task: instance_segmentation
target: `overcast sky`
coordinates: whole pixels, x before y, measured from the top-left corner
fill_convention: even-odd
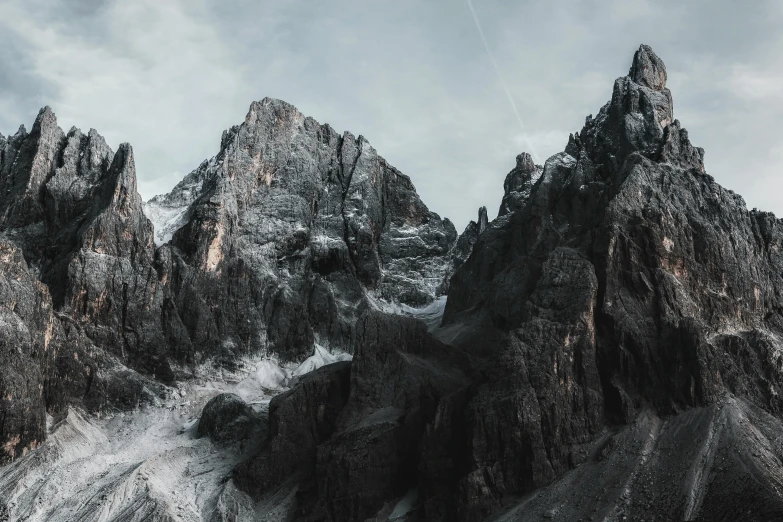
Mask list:
[[[268,96],[284,99],[320,122],[367,137],[382,156],[412,178],[425,204],[463,228],[483,204],[494,218],[502,195],[502,183],[518,152],[533,151],[539,163],[564,148],[569,133],[580,129],[587,114],[595,114],[610,97],[614,78],[627,74],[633,53],[641,43],[649,44],[666,63],[677,117],[688,130],[693,144],[706,148],[705,167],[719,182],[743,195],[748,205],[783,215],[783,135],[778,124],[783,120],[783,14],[782,2],[687,1],[600,0],[542,1],[473,0],[475,12],[522,121],[523,130],[483,44],[466,1],[456,0],[306,0],[0,0],[0,134],[13,134],[21,123],[29,129],[40,107],[50,104],[63,128],[97,129],[114,149],[125,140],[134,146],[141,195],[146,199],[168,190],[203,160],[218,152],[222,130],[243,121],[251,101]]]

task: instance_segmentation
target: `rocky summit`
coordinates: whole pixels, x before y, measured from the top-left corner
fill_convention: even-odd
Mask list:
[[[704,150],[694,145],[675,115],[664,62],[644,44],[635,52],[628,74],[615,80],[610,101],[541,166],[523,152],[506,178],[497,218],[491,222],[484,206],[462,234],[422,203],[410,178],[389,165],[362,136],[336,132],[280,100],[253,102],[244,122],[224,132],[218,153],[184,178],[171,192],[143,203],[137,191],[133,151],[126,143],[113,152],[95,130],[62,132],[51,109],[42,109],[31,130],[0,138],[0,492],[0,520],[55,521],[307,521],[738,520],[761,521],[783,519],[783,403],[778,395],[783,382],[783,223],[771,214],[747,209],[742,197],[718,185],[704,168]]]

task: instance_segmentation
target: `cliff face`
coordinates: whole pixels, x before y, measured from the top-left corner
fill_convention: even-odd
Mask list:
[[[0,212],[8,295],[2,300],[16,319],[3,323],[2,337],[10,348],[16,343],[20,356],[0,370],[8,392],[4,406],[5,425],[0,428],[0,439],[18,442],[3,446],[5,458],[11,458],[43,441],[45,434],[45,408],[54,413],[74,403],[93,409],[137,404],[144,392],[143,378],[122,368],[127,364],[165,379],[170,375],[159,317],[162,298],[153,264],[152,224],[142,215],[142,203],[137,191],[132,149],[125,143],[115,155],[94,129],[87,135],[76,129],[63,133],[49,107],[42,109],[29,135],[23,128],[14,136],[3,141],[0,162],[2,193]],[[30,428],[24,448],[25,435],[16,432],[13,412],[22,407]],[[22,394],[18,385],[23,380],[30,389]],[[24,370],[15,367],[24,363]]]
[[[417,195],[410,179],[389,165],[363,137],[336,133],[332,128],[305,117],[292,106],[278,100],[266,99],[252,105],[244,122],[224,133],[220,153],[185,178],[169,195],[159,196],[147,203],[146,213],[159,219],[158,241],[173,237],[159,252],[162,273],[171,286],[177,312],[183,319],[192,343],[201,347],[220,346],[226,350],[242,352],[267,349],[293,360],[310,354],[314,340],[324,345],[350,348],[352,323],[377,299],[417,306],[433,301],[446,268],[445,258],[458,237],[452,223],[429,211]]]
[[[703,167],[703,150],[693,146],[674,115],[663,62],[644,45],[636,52],[629,75],[616,80],[611,100],[541,168],[523,154],[507,177],[499,216],[493,223],[472,222],[459,242],[471,243],[465,256],[455,247],[456,271],[450,281],[443,323],[428,333],[395,317],[365,314],[358,322],[349,394],[330,435],[298,477],[307,486],[297,513],[304,520],[355,520],[388,516],[395,501],[416,490],[418,511],[410,520],[647,519],[767,519],[783,515],[781,448],[774,434],[779,428],[781,365],[781,223],[770,214],[747,210],[742,198],[716,184]],[[263,465],[251,462],[235,471],[238,483],[260,498],[268,491],[257,475]],[[266,452],[285,443],[278,432],[257,462],[270,462]],[[315,395],[310,407],[325,399]]]
[[[188,509],[193,519],[238,520],[272,517],[294,520],[627,520],[769,520],[783,517],[783,457],[780,388],[783,384],[783,223],[770,214],[747,210],[741,197],[717,185],[704,169],[704,150],[694,146],[674,114],[664,64],[647,45],[639,47],[628,75],[615,80],[611,100],[540,167],[522,153],[506,179],[498,218],[490,223],[484,207],[461,235],[420,201],[410,179],[389,166],[361,136],[341,135],[276,99],[253,103],[244,122],[224,133],[218,155],[200,165],[169,193],[143,204],[137,193],[132,149],[123,144],[115,154],[95,131],[62,133],[48,107],[42,110],[31,131],[0,139],[0,465],[17,460],[0,479],[0,491],[19,505],[0,502],[0,513],[89,513],[101,506],[125,521],[137,512],[167,520],[174,505],[169,488],[140,486],[133,468],[84,488],[68,487],[85,495],[44,509],[28,502],[27,479],[49,485],[43,468],[71,458],[64,449],[70,439],[92,441],[77,452],[83,459],[107,440],[98,427],[71,411],[52,446],[36,461],[22,459],[47,437],[46,412],[60,418],[70,405],[98,413],[167,401],[168,412],[183,406],[163,384],[183,385],[196,367],[235,368],[246,354],[267,354],[288,362],[341,347],[354,357],[309,373],[297,368],[291,388],[270,400],[267,436],[231,428],[258,451],[221,455],[183,437],[171,453],[144,447],[144,477],[175,477],[196,495]],[[250,407],[234,395],[212,403],[208,418],[233,427],[232,412],[255,419]],[[190,475],[189,464],[204,465],[205,481]],[[120,422],[109,425],[113,438],[129,432]],[[160,420],[163,407],[133,418]]]
[[[49,107],[42,109],[29,134],[24,129],[0,142],[0,230],[7,252],[8,274],[17,272],[28,287],[18,296],[16,287],[8,287],[10,312],[31,334],[22,341],[10,324],[4,334],[10,344],[22,343],[25,357],[9,366],[3,389],[15,390],[3,404],[10,418],[0,429],[3,442],[18,440],[4,452],[11,457],[43,440],[44,405],[53,414],[74,403],[93,409],[134,406],[158,394],[156,381],[167,383],[186,377],[189,366],[209,359],[230,367],[243,355],[266,353],[299,362],[313,353],[314,342],[351,351],[353,324],[369,308],[425,305],[438,297],[457,235],[452,224],[429,211],[419,198],[409,178],[386,163],[365,140],[321,125],[282,101],[267,99],[252,105],[245,122],[224,133],[219,154],[189,175],[169,194],[147,203],[147,213],[159,220],[159,247],[155,249],[153,224],[146,216],[137,189],[133,150],[125,143],[114,153],[97,132],[62,131]],[[44,330],[53,349],[44,352],[37,337]],[[30,374],[27,391],[20,390],[22,376]],[[66,346],[69,354],[58,356],[60,346]]]
[[[601,436],[613,423],[637,423],[640,415],[674,415],[692,408],[713,408],[728,395],[739,401],[717,410],[732,418],[745,408],[757,408],[776,415],[782,407],[776,393],[783,375],[779,359],[781,327],[781,223],[770,214],[747,210],[741,197],[717,185],[703,169],[703,150],[693,146],[674,115],[663,62],[645,45],[636,52],[629,75],[615,81],[611,100],[571,138],[564,152],[549,158],[527,197],[518,198],[517,210],[491,224],[452,280],[444,321],[459,347],[493,361],[493,377],[481,385],[453,416],[466,425],[462,442],[469,464],[453,492],[463,505],[456,511],[465,519],[478,519],[500,509],[509,496],[523,494],[548,483],[588,456],[585,444]],[[755,474],[736,474],[736,491],[718,482],[689,485],[687,475],[714,476],[717,464],[692,461],[681,463],[691,471],[675,471],[674,463],[661,464],[684,496],[697,495],[693,503],[664,502],[666,494],[657,483],[648,494],[651,508],[644,510],[636,489],[624,500],[610,496],[590,507],[638,518],[649,512],[676,519],[695,516],[715,510],[702,499],[724,493],[741,506],[752,506],[737,493]],[[746,432],[713,432],[705,426],[703,435],[724,446],[758,445]],[[768,487],[781,479],[779,467],[761,464]],[[574,497],[561,491],[572,514],[585,516]],[[667,434],[683,444],[693,444],[684,434]]]

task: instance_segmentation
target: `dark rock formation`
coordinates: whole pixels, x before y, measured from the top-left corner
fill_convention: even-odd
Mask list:
[[[132,149],[124,143],[115,155],[94,129],[86,135],[74,128],[66,136],[58,127],[53,113],[47,106],[40,113],[30,134],[21,132],[6,142],[0,159],[1,183],[0,214],[4,216],[0,229],[21,247],[29,264],[35,267],[41,280],[48,288],[58,312],[74,320],[92,342],[134,367],[154,373],[165,380],[171,373],[165,358],[165,344],[159,312],[163,296],[158,287],[158,276],[152,264],[154,256],[151,224],[142,211],[142,202],[137,192]]]
[[[420,444],[426,426],[434,418],[439,401],[448,394],[467,385],[472,365],[464,354],[434,339],[428,332],[424,323],[414,319],[370,312],[358,321],[351,378],[350,396],[338,419],[336,433],[317,449],[316,487],[308,497],[317,499],[314,504],[302,506],[304,518],[322,519],[327,512],[329,520],[364,520],[382,509],[386,502],[401,497],[418,483]]]
[[[458,237],[452,224],[429,211],[416,194],[410,179],[386,163],[363,137],[337,133],[331,128],[303,115],[289,104],[268,98],[252,105],[244,123],[225,132],[219,154],[186,177],[169,195],[155,198],[147,206],[147,213],[160,220],[161,239],[174,238],[158,251],[159,267],[171,288],[171,314],[180,317],[191,345],[209,354],[221,349],[236,352],[271,350],[288,359],[299,359],[311,353],[314,338],[326,346],[350,347],[353,322],[377,298],[419,306],[433,300],[447,266],[446,257]]]
[[[34,449],[46,435],[45,416],[75,403],[93,411],[134,408],[164,393],[160,384],[178,377],[171,368],[209,360],[230,366],[244,353],[274,352],[283,360],[303,360],[317,343],[350,350],[354,361],[326,366],[304,377],[270,403],[268,438],[249,407],[236,396],[220,395],[205,408],[199,430],[222,442],[252,438],[260,450],[234,469],[232,483],[264,505],[286,496],[286,510],[299,520],[340,521],[386,520],[406,496],[411,519],[452,521],[562,519],[773,520],[783,518],[781,423],[783,308],[783,223],[771,214],[747,210],[741,197],[717,185],[704,169],[704,150],[694,146],[674,114],[663,62],[645,45],[636,52],[628,75],[615,80],[611,100],[541,168],[523,153],[507,177],[498,218],[490,223],[484,206],[459,239],[452,224],[426,209],[408,179],[380,158],[363,137],[340,135],[275,99],[252,104],[245,122],[224,133],[219,154],[191,173],[168,195],[153,199],[145,209],[160,225],[158,250],[136,189],[132,150],[123,144],[115,155],[95,131],[62,133],[49,109],[42,110],[31,131],[0,138],[0,465]],[[406,313],[428,320],[380,313],[390,302],[431,308]],[[229,497],[252,511],[252,501],[239,490],[225,491]],[[442,301],[432,301],[449,291],[442,325],[433,324]]]
[[[540,177],[542,172],[542,167],[534,164],[532,157],[527,153],[522,153],[516,157],[516,167],[508,173],[504,182],[504,194],[499,211],[498,217],[502,217],[523,207],[529,198],[532,187]]]
[[[586,448],[612,422],[631,423],[648,407],[661,416],[712,405],[728,392],[773,414],[781,410],[774,392],[782,375],[773,369],[781,321],[778,293],[783,290],[777,245],[781,228],[775,217],[747,210],[741,198],[719,186],[703,171],[703,151],[692,146],[673,114],[663,63],[644,45],[636,54],[630,76],[616,80],[612,100],[570,140],[565,152],[549,158],[526,203],[504,220],[497,220],[477,241],[474,252],[453,277],[444,319],[458,346],[492,360],[495,374],[461,405],[444,410],[443,431],[456,424],[464,427],[462,439],[452,443],[468,452],[446,461],[447,469],[462,469],[463,477],[431,503],[434,514],[445,519],[479,520],[497,511],[510,496],[525,494],[551,481],[584,460]],[[690,516],[704,516],[714,508],[698,498],[689,509]],[[736,510],[753,507],[737,488],[732,497]],[[763,481],[771,486],[780,476],[771,470]]]
[[[53,344],[54,315],[48,290],[30,272],[20,250],[12,243],[0,237],[0,466],[25,454],[44,441],[46,434],[44,382],[53,365],[56,348]]]
[[[628,75],[635,83],[642,85],[654,90],[661,91],[665,89],[667,77],[665,66],[663,62],[652,50],[648,45],[641,45],[634,56],[632,65]]]
[[[165,354],[167,346],[160,317],[163,300],[153,262],[152,224],[144,217],[136,187],[132,150],[124,144],[115,155],[94,129],[86,135],[74,128],[66,135],[57,125],[53,112],[47,107],[40,112],[30,134],[21,129],[16,135],[0,141],[0,237],[5,265],[2,274],[7,280],[1,306],[10,314],[0,327],[0,342],[9,347],[0,379],[3,402],[0,424],[3,459],[18,456],[45,439],[45,411],[57,416],[72,404],[94,411],[109,409],[133,409],[165,392],[153,377],[165,381],[172,377]],[[135,372],[135,368],[151,375],[147,378]]]
[[[135,408],[166,392],[155,382],[171,383],[176,377],[170,363],[199,363],[209,358],[229,366],[241,353],[276,352],[285,360],[300,360],[312,354],[314,342],[350,349],[355,319],[379,299],[422,306],[435,298],[457,236],[452,224],[429,211],[416,194],[411,181],[380,158],[364,138],[338,134],[280,101],[267,99],[252,105],[245,123],[224,133],[219,155],[197,168],[170,194],[150,201],[147,211],[164,222],[162,232],[175,240],[155,250],[152,224],[142,210],[131,147],[123,143],[115,154],[95,130],[62,132],[51,109],[42,108],[31,131],[0,138],[0,238],[9,252],[9,274],[18,272],[28,288],[18,296],[20,282],[9,290],[9,310],[30,332],[22,336],[13,327],[3,334],[10,346],[18,346],[26,356],[11,363],[2,387],[14,391],[3,404],[8,416],[0,431],[3,440],[19,439],[6,453],[13,456],[43,440],[44,407],[56,414],[72,403],[92,410]],[[48,351],[40,349],[40,332],[46,332]],[[47,328],[38,324],[46,316]]]
[[[458,237],[456,242],[449,254],[447,267],[440,287],[437,293],[445,295],[448,294],[450,280],[454,273],[467,259],[470,255],[477,240],[479,235],[486,229],[489,224],[486,207],[480,207],[478,213],[478,217],[477,221],[470,221],[462,233]]]
[[[201,437],[208,436],[215,442],[225,444],[247,440],[252,437],[258,438],[262,436],[262,421],[260,416],[237,395],[230,393],[223,393],[213,398],[205,405],[198,424],[197,435]]]
[[[411,487],[420,490],[418,511],[425,520],[541,519],[643,519],[651,514],[668,519],[775,519],[783,514],[776,432],[781,408],[776,391],[782,384],[777,357],[781,335],[781,224],[773,215],[747,210],[741,198],[715,184],[704,171],[702,150],[692,145],[673,113],[663,63],[644,45],[636,54],[630,75],[616,80],[612,100],[570,138],[565,150],[538,168],[523,154],[507,179],[500,217],[490,224],[472,223],[451,254],[457,259],[442,326],[427,334],[424,325],[372,313],[360,317],[356,328],[350,396],[340,415],[335,433],[318,447],[315,486],[309,486],[308,497],[319,499],[301,507],[300,518],[307,520],[362,520],[383,514]],[[469,246],[460,257],[460,241]]]
[[[314,479],[317,447],[328,439],[335,431],[337,420],[347,401],[350,387],[351,362],[338,362],[320,368],[304,376],[294,388],[272,398],[269,409],[269,435],[259,454],[238,467],[234,474],[236,483],[258,498],[271,487],[280,484],[290,475],[296,474],[306,481]]]
[[[617,431],[602,434],[589,449],[589,457],[583,464],[565,474],[561,479],[503,510],[497,521],[537,521],[548,518],[559,520],[690,520],[721,521],[746,520],[759,522],[779,519],[783,506],[780,494],[767,486],[777,483],[783,471],[780,465],[781,450],[778,434],[783,427],[779,419],[734,397],[726,397],[706,407],[694,408],[674,416],[661,417],[650,411],[642,411],[633,422]]]

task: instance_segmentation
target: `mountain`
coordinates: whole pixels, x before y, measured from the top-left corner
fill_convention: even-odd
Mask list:
[[[224,132],[219,153],[184,178],[171,192],[143,203],[137,193],[133,153],[126,143],[114,153],[96,132],[61,131],[50,108],[42,109],[32,129],[0,140],[0,466],[0,519],[127,521],[134,520],[471,521],[490,520],[772,520],[783,518],[783,458],[781,410],[783,315],[783,223],[771,214],[747,209],[741,197],[715,183],[674,112],[664,63],[647,45],[635,52],[628,75],[616,79],[610,100],[541,167],[521,153],[506,178],[498,217],[490,223],[484,206],[461,234],[421,202],[410,179],[385,162],[363,137],[337,133],[277,99],[253,103],[243,123]]]
[[[364,310],[390,303],[422,307],[435,299],[449,265],[446,259],[458,236],[452,223],[429,211],[416,193],[411,180],[382,159],[364,137],[342,134],[305,116],[286,102],[267,98],[252,105],[243,123],[224,132],[219,153],[187,176],[169,194],[153,198],[145,207],[147,214],[158,221],[158,261],[171,290],[174,307],[187,331],[190,351],[243,353],[269,349],[287,359],[300,359],[312,353],[313,343],[348,350],[353,325]]]
[[[452,224],[426,209],[409,178],[392,167],[360,136],[340,135],[282,101],[267,99],[252,105],[244,123],[224,133],[219,154],[189,175],[170,193],[143,204],[138,192],[132,147],[123,143],[115,153],[95,130],[62,132],[50,107],[42,108],[29,134],[23,127],[13,136],[0,138],[0,231],[6,255],[3,337],[10,359],[0,372],[3,421],[0,425],[0,462],[6,462],[35,447],[45,439],[45,411],[57,416],[73,405],[97,413],[130,408],[166,397],[164,386],[192,377],[194,367],[208,363],[232,369],[248,357],[266,354],[287,361],[303,362],[321,347],[349,351],[354,321],[371,308],[401,309],[429,304],[439,297],[457,235]],[[144,213],[161,219],[158,232],[173,238],[155,246],[153,224]]]
[[[297,520],[383,520],[409,491],[419,495],[407,520],[680,520],[770,520],[783,515],[779,406],[781,317],[781,223],[770,214],[747,210],[741,197],[717,185],[704,169],[703,150],[694,146],[674,114],[663,62],[645,45],[635,53],[629,75],[616,79],[611,100],[541,168],[522,154],[507,179],[499,218],[482,227],[471,253],[451,278],[442,324],[428,332],[408,319],[372,314],[359,319],[347,400],[338,404],[326,430],[285,412],[308,391],[307,384],[272,401],[271,422],[298,426],[274,431],[259,454],[235,470],[235,482],[261,500],[272,491],[263,478],[285,476],[273,458],[292,432],[319,433],[307,446],[316,448],[295,471],[301,482]]]

